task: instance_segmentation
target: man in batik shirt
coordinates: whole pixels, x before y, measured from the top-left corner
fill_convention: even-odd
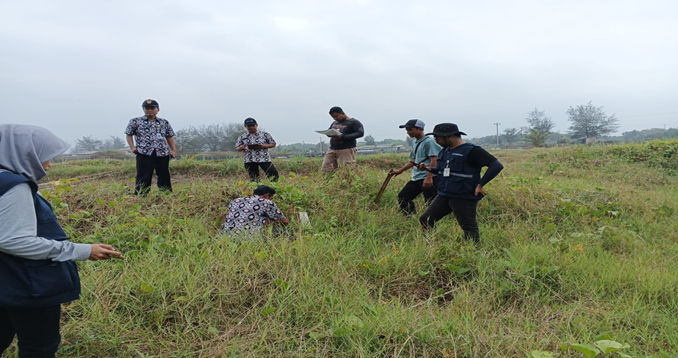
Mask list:
[[[248,118],[243,122],[248,132],[243,134],[237,139],[236,146],[236,150],[240,151],[244,151],[244,162],[245,167],[248,171],[251,181],[255,182],[259,180],[259,167],[263,170],[266,176],[273,182],[277,181],[279,177],[278,171],[273,164],[268,149],[276,147],[276,143],[270,134],[264,131],[259,131],[257,121],[253,118]]]
[[[167,120],[156,116],[160,109],[157,101],[149,99],[141,103],[145,116],[131,119],[125,131],[127,142],[131,150],[136,156],[136,171],[135,194],[147,194],[150,190],[154,169],[157,176],[157,185],[161,191],[172,191],[169,168],[169,160],[177,155],[174,139],[175,133]]]
[[[271,200],[276,192],[273,188],[265,185],[259,185],[253,192],[253,196],[245,198],[237,198],[230,203],[227,215],[221,233],[225,234],[229,233],[234,234],[249,233],[261,230],[267,222],[278,222],[286,226],[289,222],[288,218],[280,211],[275,203]]]

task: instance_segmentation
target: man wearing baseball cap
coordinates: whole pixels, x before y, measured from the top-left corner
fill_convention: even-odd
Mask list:
[[[244,164],[250,177],[250,180],[254,182],[259,181],[259,167],[263,170],[266,176],[273,182],[277,181],[279,177],[278,171],[272,163],[272,160],[268,149],[276,147],[276,143],[270,134],[264,131],[259,131],[257,121],[251,117],[245,119],[244,124],[248,132],[239,136],[236,142],[236,150],[244,152]]]
[[[420,218],[420,223],[425,231],[432,229],[436,222],[453,212],[464,233],[465,238],[471,240],[477,244],[480,238],[477,222],[477,204],[487,193],[485,185],[498,175],[504,167],[495,157],[479,146],[464,141],[461,136],[466,134],[460,131],[457,125],[452,123],[443,123],[435,126],[432,133],[437,143],[443,147],[438,156],[437,164],[429,166],[421,163],[418,168],[439,175],[438,194]],[[488,168],[484,175],[480,176],[482,166]]]
[[[157,185],[161,191],[172,191],[169,168],[169,160],[177,155],[174,138],[175,134],[169,122],[165,119],[158,117],[159,107],[158,102],[152,99],[147,99],[142,104],[144,116],[131,119],[125,131],[127,142],[131,150],[136,156],[136,169],[135,194],[147,194],[150,189],[154,170],[157,176]]]
[[[437,192],[435,186],[437,179],[436,174],[418,169],[417,165],[423,163],[432,167],[436,167],[437,158],[441,148],[433,138],[424,135],[424,131],[425,123],[418,119],[411,119],[404,124],[399,126],[399,128],[405,128],[408,135],[416,140],[412,144],[412,149],[409,157],[410,161],[402,167],[396,170],[391,170],[391,174],[398,175],[413,167],[411,178],[408,182],[398,194],[398,201],[402,211],[406,215],[411,215],[415,213],[415,205],[413,200],[422,193],[427,204],[436,196]]]

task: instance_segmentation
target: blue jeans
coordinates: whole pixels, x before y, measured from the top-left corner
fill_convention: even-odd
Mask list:
[[[61,340],[60,331],[60,325],[61,305],[44,307],[0,307],[0,356],[10,346],[16,334],[18,340],[19,358],[54,358]]]

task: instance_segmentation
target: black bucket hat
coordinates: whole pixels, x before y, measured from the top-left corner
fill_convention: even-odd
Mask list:
[[[431,133],[427,133],[426,135],[446,136],[459,135],[466,135],[466,133],[460,131],[457,125],[453,123],[442,123],[436,125]]]

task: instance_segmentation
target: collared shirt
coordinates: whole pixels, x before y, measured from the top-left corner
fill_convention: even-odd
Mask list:
[[[246,198],[239,198],[232,201],[229,205],[228,213],[222,229],[222,233],[229,233],[234,232],[238,233],[245,230],[250,231],[260,230],[264,225],[267,219],[275,221],[285,218],[285,216],[271,200],[256,195]]]
[[[437,157],[442,147],[436,143],[434,139],[428,136],[425,136],[420,139],[413,142],[410,155],[410,159],[414,160],[416,164],[424,163],[430,165],[431,160],[430,157],[435,156]],[[420,170],[413,166],[411,177],[412,182],[425,179],[428,175],[428,171]]]
[[[171,150],[166,138],[175,136],[175,133],[167,120],[157,117],[152,121],[145,116],[130,119],[125,131],[125,135],[133,135],[136,143],[137,150],[141,154],[151,156],[155,150],[157,157],[163,157],[170,156]]]
[[[276,144],[276,143],[270,134],[264,131],[258,131],[252,135],[248,132],[241,135],[238,138],[235,146],[238,147],[242,145],[251,145]],[[244,152],[244,163],[260,163],[271,162],[272,160],[267,148],[263,149],[246,149]]]

